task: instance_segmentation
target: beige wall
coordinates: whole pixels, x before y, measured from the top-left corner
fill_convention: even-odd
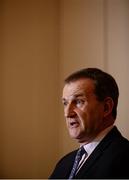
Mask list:
[[[52,170],[55,164],[60,157],[70,151],[78,145],[69,138],[65,125],[65,121],[63,117],[63,111],[60,99],[63,84],[63,80],[68,74],[77,69],[84,67],[90,67],[92,66],[101,68],[113,74],[116,78],[120,87],[120,101],[118,109],[118,117],[117,124],[125,136],[129,139],[128,124],[129,117],[128,112],[129,93],[128,76],[129,39],[128,35],[129,29],[128,17],[129,7],[129,0],[0,0],[0,88],[0,149],[0,178],[47,178]]]
[[[107,17],[107,30],[106,28],[108,41],[107,42],[107,57],[108,55],[107,62],[107,66],[108,72],[112,73],[115,77],[118,82],[120,90],[120,95],[118,109],[118,117],[116,123],[120,129],[123,134],[129,139],[129,129],[128,131],[129,123],[129,115],[128,111],[129,103],[129,86],[128,82],[129,72],[129,0],[108,0],[107,3],[107,10],[108,8]]]
[[[57,126],[59,122],[58,113],[58,79],[58,14],[58,1],[54,0],[2,0],[0,5],[1,9],[1,26],[2,28],[0,36],[2,39],[2,48],[0,56],[1,89],[1,98],[0,105],[1,109],[0,120],[0,177],[3,178],[43,178],[47,177],[54,164],[57,159],[59,146],[58,137],[58,130]]]

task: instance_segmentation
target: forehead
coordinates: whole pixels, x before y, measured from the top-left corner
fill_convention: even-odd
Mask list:
[[[77,80],[73,82],[71,82],[65,85],[63,89],[63,98],[67,98],[79,95],[86,96],[87,96],[94,93],[95,86],[94,84],[94,80],[90,79],[81,79]]]

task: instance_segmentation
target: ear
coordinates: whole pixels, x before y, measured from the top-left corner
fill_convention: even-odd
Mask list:
[[[110,97],[108,97],[104,99],[104,117],[105,117],[111,114],[112,112],[113,106],[114,108],[114,103],[112,98]]]

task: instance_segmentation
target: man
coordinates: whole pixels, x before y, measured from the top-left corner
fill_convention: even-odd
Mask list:
[[[83,69],[72,74],[65,79],[65,86],[64,86],[62,99],[64,107],[64,113],[68,130],[71,137],[77,140],[80,146],[80,149],[84,149],[84,153],[78,163],[77,162],[81,155],[77,155],[80,151],[76,150],[70,153],[65,156],[59,161],[49,179],[82,179],[93,178],[91,179],[100,178],[129,178],[129,168],[127,164],[129,163],[129,141],[123,137],[114,124],[117,114],[117,108],[119,92],[116,82],[112,76],[101,70],[96,68],[86,68],[88,69]]]

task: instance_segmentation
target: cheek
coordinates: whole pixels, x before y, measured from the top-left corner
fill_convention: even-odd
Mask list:
[[[103,119],[103,112],[101,108],[97,107],[96,107],[90,111],[88,115],[88,119],[90,126],[95,128],[99,126],[99,123],[100,125]]]
[[[83,109],[77,108],[76,107],[75,111],[78,117],[81,122],[83,121],[84,118],[85,120],[86,113]]]
[[[83,109],[80,114],[81,118],[82,125],[85,127],[90,127],[93,122],[94,122],[96,115],[97,110],[95,113],[95,109],[93,109],[88,107],[84,109]]]
[[[85,107],[78,109],[80,108],[76,109],[76,112],[78,116],[80,123],[81,127],[83,128],[90,127],[95,120],[97,118],[95,118],[98,113],[95,106],[94,108],[93,108],[89,106],[85,106]]]
[[[85,111],[81,111],[81,109],[78,113],[78,115],[81,127],[84,129],[87,125],[88,127],[89,122],[88,118],[89,120],[89,115],[85,109]]]

